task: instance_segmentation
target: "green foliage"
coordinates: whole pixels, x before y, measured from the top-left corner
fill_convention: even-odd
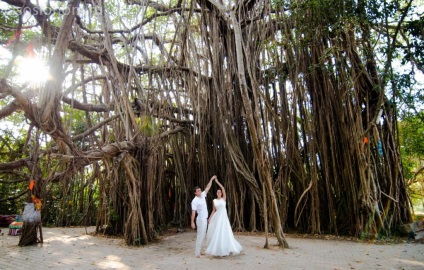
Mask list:
[[[81,110],[76,110],[67,105],[64,106],[64,111],[66,112],[63,117],[64,125],[71,131],[73,136],[83,133],[86,129],[87,128],[87,124],[85,118],[85,112]],[[93,120],[95,119],[93,116]]]
[[[154,118],[151,116],[141,116],[139,121],[140,127],[141,130],[144,136],[149,137],[153,136],[158,134],[159,132],[158,124],[156,123]]]
[[[13,125],[9,122],[8,124],[6,121],[5,128],[3,125],[3,130],[0,131],[0,162],[5,162],[11,159],[18,159],[22,157],[22,155],[26,149],[24,149],[25,143],[22,131],[18,129],[12,129],[9,125]]]
[[[18,14],[17,10],[8,8],[0,8],[0,23],[3,25],[12,26],[16,26],[16,24],[18,21]],[[7,35],[13,33],[11,30],[6,29],[2,29],[1,35],[5,34]]]
[[[424,173],[422,172],[422,168],[424,168],[424,111],[422,111],[416,115],[411,115],[406,117],[399,123],[399,127],[401,143],[402,160],[405,178],[407,179],[409,193],[412,199],[414,208],[422,209],[423,205],[424,187]],[[420,171],[421,170],[421,173],[416,173]]]
[[[414,20],[408,22],[405,26],[405,30],[408,36],[409,45],[403,49],[403,55],[402,64],[409,62],[413,58],[415,59],[415,63],[421,71],[424,67],[424,37],[423,33],[424,25],[424,16],[421,16],[421,18]]]
[[[403,148],[403,153],[409,156],[412,156],[416,158],[424,158],[424,139],[423,141],[424,133],[424,111],[422,111],[416,115],[412,115],[404,118],[399,125],[400,129],[401,137],[401,144]]]
[[[420,104],[424,104],[424,98],[423,91],[424,89],[420,89],[416,80],[416,76],[415,72],[410,72],[402,73],[403,71],[398,70],[392,74],[391,79],[392,85],[395,90],[394,95],[397,105],[400,110],[399,113],[400,117],[409,115],[411,111],[415,111],[419,108]],[[419,117],[419,115],[416,116]]]
[[[402,160],[405,176],[405,177],[411,181],[413,178],[416,170],[419,169],[420,164],[420,160],[423,160],[424,156],[424,142],[423,138],[424,130],[424,123],[420,117],[416,116],[410,116],[404,118],[399,124],[399,128],[401,144],[401,148]],[[423,112],[420,113],[422,116]]]
[[[10,160],[22,158],[20,155],[23,151],[24,141],[21,136],[16,136],[12,130],[6,128],[0,131],[0,162],[6,162]],[[23,175],[31,173],[27,169],[23,168],[20,172],[20,174],[8,174],[10,173],[0,174],[0,178],[3,182],[0,182],[0,198],[4,199],[13,197],[20,194],[27,189],[27,182]],[[0,203],[0,214],[16,214],[21,213],[26,196],[17,200],[10,200]]]
[[[396,15],[399,9],[399,2],[380,0],[372,0],[366,2],[367,4],[365,7],[367,20],[368,20],[374,23],[378,23],[380,20],[381,22],[383,18],[390,17],[396,17]]]
[[[119,215],[113,207],[110,207],[109,209],[110,213],[109,211],[110,219],[112,221],[119,221],[120,218]]]

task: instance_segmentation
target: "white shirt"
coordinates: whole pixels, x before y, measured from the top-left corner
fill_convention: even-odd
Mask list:
[[[207,219],[208,217],[208,211],[206,202],[205,197],[206,199],[206,194],[203,190],[200,197],[196,196],[195,197],[192,201],[191,204],[192,210],[197,212],[198,218]]]

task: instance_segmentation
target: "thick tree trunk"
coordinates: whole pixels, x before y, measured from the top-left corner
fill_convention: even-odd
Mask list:
[[[255,122],[258,123],[259,116],[254,114],[247,91],[247,86],[244,65],[242,43],[242,38],[240,25],[237,20],[235,15],[232,11],[230,15],[234,29],[237,61],[238,77],[240,84],[240,89],[245,111],[251,138],[252,138],[252,146],[260,178],[267,188],[267,191],[270,196],[271,220],[272,219],[276,237],[281,247],[288,247],[288,244],[286,240],[282,229],[281,222],[276,199],[271,179],[269,162],[265,156],[263,146],[258,137],[262,137],[260,133],[260,127],[256,129]]]

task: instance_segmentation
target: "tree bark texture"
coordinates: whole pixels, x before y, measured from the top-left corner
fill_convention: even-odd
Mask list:
[[[397,131],[395,109],[386,98],[369,35],[370,27],[344,15],[357,7],[350,2],[327,13],[312,1],[287,3],[283,6],[269,1],[245,1],[223,3],[213,0],[197,0],[166,5],[142,1],[115,2],[97,1],[86,3],[71,1],[68,7],[78,12],[65,16],[54,25],[46,13],[36,14],[36,6],[27,3],[26,7],[41,30],[39,34],[45,48],[51,48],[51,69],[55,79],[33,90],[17,85],[8,78],[0,78],[0,95],[10,99],[0,112],[1,119],[19,114],[45,136],[32,137],[29,128],[26,140],[28,145],[40,145],[38,150],[31,149],[11,156],[0,167],[1,179],[13,179],[23,167],[27,173],[21,176],[22,186],[28,182],[31,168],[38,168],[39,196],[46,201],[42,215],[60,225],[95,223],[98,232],[123,236],[128,245],[140,245],[154,241],[162,229],[170,226],[185,227],[189,225],[193,188],[198,185],[204,188],[208,179],[215,174],[225,186],[228,194],[228,213],[234,230],[270,231],[282,247],[289,247],[282,230],[294,230],[310,233],[328,233],[366,236],[387,235],[400,224],[412,221],[396,136]],[[3,2],[22,9],[26,0],[8,0]],[[381,110],[383,121],[376,121]],[[213,200],[208,196],[209,209]]]

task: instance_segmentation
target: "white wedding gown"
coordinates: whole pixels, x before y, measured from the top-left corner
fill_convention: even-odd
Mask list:
[[[216,256],[226,256],[230,254],[238,254],[242,251],[242,247],[234,237],[230,223],[228,217],[226,207],[226,202],[222,199],[214,199],[213,202],[215,206],[216,211],[210,221],[207,232],[207,248],[205,252],[206,254]]]

